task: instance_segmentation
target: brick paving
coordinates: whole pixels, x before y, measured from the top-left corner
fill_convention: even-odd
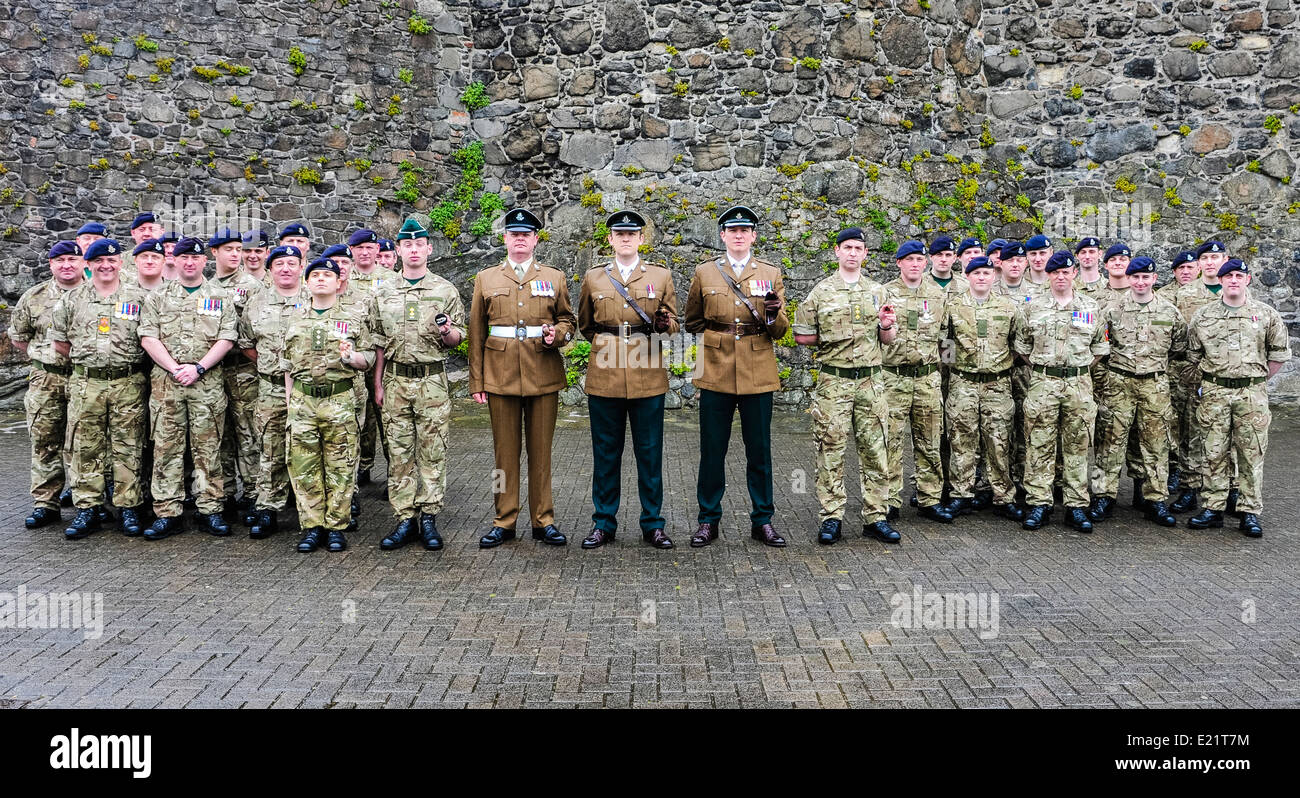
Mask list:
[[[1128,506],[1125,480],[1118,517],[1087,537],[1054,524],[1032,534],[993,516],[966,517],[951,527],[920,520],[904,507],[901,547],[858,538],[855,523],[836,547],[817,546],[815,497],[795,491],[801,469],[811,490],[813,469],[807,417],[778,413],[774,446],[778,477],[776,525],[793,543],[776,551],[749,539],[739,432],[734,433],[721,542],[700,551],[686,546],[695,519],[694,484],[698,437],[695,412],[669,413],[666,461],[667,519],[678,549],[654,551],[639,541],[631,451],[624,463],[624,532],[613,546],[589,552],[577,545],[589,526],[589,436],[580,411],[563,418],[555,443],[557,522],[571,539],[561,550],[526,539],[484,552],[476,541],[490,522],[491,440],[485,418],[471,406],[457,408],[442,552],[377,549],[393,522],[378,484],[364,487],[362,528],[343,555],[296,553],[296,532],[253,542],[241,526],[226,540],[193,531],[156,544],[105,531],[77,543],[62,540],[62,527],[27,531],[27,441],[20,422],[0,427],[0,591],[103,593],[104,635],[87,640],[80,629],[0,629],[0,707],[1292,707],[1300,705],[1300,545],[1296,473],[1288,468],[1300,439],[1300,416],[1277,411],[1269,455],[1264,539],[1250,541],[1232,528],[1207,533],[1145,525]],[[891,623],[891,597],[921,591],[997,594],[999,633],[984,640],[975,628],[899,628]]]

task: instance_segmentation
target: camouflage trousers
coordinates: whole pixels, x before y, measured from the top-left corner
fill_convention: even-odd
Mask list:
[[[70,419],[68,440],[72,458],[74,479],[72,491],[73,503],[80,509],[106,504],[105,473],[111,475],[114,487],[113,505],[124,508],[135,508],[143,502],[143,475],[141,470],[146,428],[147,377],[141,372],[113,380],[94,379],[73,373],[68,385]]]
[[[236,474],[242,484],[245,498],[254,498],[254,487],[259,470],[260,450],[259,425],[256,418],[259,398],[259,381],[255,364],[240,354],[237,366],[223,365],[223,379],[228,399],[224,422],[221,457],[225,494],[227,498],[234,498],[237,489]]]
[[[1059,432],[1064,504],[1068,507],[1083,508],[1089,506],[1089,449],[1091,445],[1096,414],[1096,406],[1089,374],[1061,379],[1032,371],[1023,407],[1026,452],[1024,466],[1024,485],[1027,503],[1032,506],[1053,506],[1052,486],[1055,463],[1057,458]]]
[[[1099,445],[1103,435],[1103,430],[1109,423],[1110,407],[1106,399],[1108,383],[1113,379],[1123,379],[1123,376],[1110,371],[1107,358],[1103,358],[1091,367],[1090,371],[1093,383],[1093,394],[1097,409],[1096,420],[1094,424],[1093,440]],[[1136,480],[1148,480],[1140,447],[1138,430],[1130,426],[1130,431],[1124,460],[1128,477]],[[1090,469],[1090,484],[1096,485],[1102,478],[1100,459],[1095,458]],[[1058,454],[1058,485],[1061,460]],[[1113,493],[1108,495],[1112,498],[1116,497]]]
[[[1202,393],[1196,411],[1196,422],[1203,432],[1203,492],[1205,508],[1221,511],[1226,510],[1227,495],[1232,484],[1235,459],[1238,492],[1237,511],[1245,513],[1262,513],[1262,488],[1264,463],[1268,441],[1268,430],[1271,420],[1266,384],[1262,383],[1244,388],[1227,388],[1206,381],[1201,384]]]
[[[387,445],[383,432],[380,409],[374,404],[373,371],[365,372],[366,396],[364,424],[361,428],[359,469],[364,470],[369,470],[373,468],[377,443],[381,447],[384,453],[385,460],[389,461]]]
[[[359,443],[355,393],[349,389],[328,397],[312,397],[293,389],[290,394],[287,408],[288,448],[288,472],[295,496],[301,528],[323,527],[328,530],[345,530],[350,521],[351,499],[356,488],[355,482]]]
[[[976,487],[977,464],[982,460],[985,473],[997,504],[1011,504],[1015,499],[1015,486],[1011,478],[1010,455],[1016,406],[1014,400],[1010,375],[986,382],[978,382],[955,372],[950,383],[946,408],[946,420],[952,451],[949,463],[949,479],[952,497],[971,498]]]
[[[1012,394],[1015,405],[1015,413],[1010,445],[1009,458],[1012,482],[1019,487],[1024,485],[1025,460],[1026,454],[1024,403],[1028,391],[1030,368],[1027,364],[1015,364],[1012,371]]]
[[[943,479],[940,450],[940,441],[943,429],[943,410],[940,374],[937,370],[918,378],[894,374],[886,367],[882,372],[884,393],[889,412],[887,444],[889,484],[887,502],[892,507],[900,507],[903,483],[902,464],[904,433],[910,428],[915,465],[914,475],[919,504],[923,506],[938,504],[942,499]]]
[[[397,519],[409,518],[419,512],[437,515],[443,508],[446,484],[445,458],[449,431],[451,405],[445,373],[418,378],[399,377],[387,369],[383,377],[384,396],[382,409],[383,425],[389,454],[388,489],[390,503]]]
[[[1170,467],[1176,469],[1181,473],[1183,486],[1199,488],[1200,484],[1198,475],[1194,485],[1189,481],[1192,477],[1192,468],[1188,456],[1188,447],[1194,424],[1194,407],[1191,403],[1191,392],[1187,387],[1183,370],[1187,368],[1187,363],[1171,363],[1170,381],[1170,396],[1173,419],[1170,424]]]
[[[177,517],[182,514],[185,491],[185,454],[191,455],[193,466],[193,481],[196,505],[199,513],[221,513],[225,496],[223,472],[221,466],[221,447],[227,398],[219,367],[210,371],[191,386],[182,386],[166,370],[153,368],[149,406],[154,452],[152,487],[155,514],[159,517]]]
[[[70,467],[70,448],[67,444],[68,420],[68,378],[33,366],[30,371],[24,405],[31,446],[31,493],[35,507],[54,509],[59,508],[59,496],[65,486],[73,483],[73,474]]]
[[[886,450],[888,411],[878,375],[857,379],[842,378],[823,372],[819,375],[810,411],[816,447],[816,495],[821,508],[821,520],[844,519],[847,502],[845,483],[845,452],[850,438],[856,443],[862,501],[861,516],[864,524],[871,524],[884,519],[888,511],[887,499],[889,466]]]
[[[1135,434],[1139,453],[1139,469],[1134,473],[1149,481],[1146,489],[1147,499],[1164,500],[1168,473],[1168,459],[1173,415],[1168,378],[1165,374],[1146,379],[1133,378],[1111,371],[1108,376],[1100,398],[1105,411],[1098,413],[1094,476],[1091,488],[1093,495],[1116,499],[1121,466],[1129,454],[1130,436]]]
[[[287,408],[283,375],[276,375],[274,383],[259,378],[259,390],[257,420],[259,425],[260,445],[259,466],[256,484],[257,492],[256,509],[282,511],[288,502],[289,475],[287,468]]]

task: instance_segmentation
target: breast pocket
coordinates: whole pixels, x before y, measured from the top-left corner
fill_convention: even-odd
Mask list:
[[[852,308],[847,306],[829,308],[818,316],[818,337],[827,342],[837,342],[850,339],[853,335],[853,320],[854,312]],[[861,309],[857,311],[861,316]]]
[[[523,319],[526,308],[522,305],[525,292],[520,290],[500,290],[493,291],[485,296],[489,312],[489,316],[493,323],[515,325],[521,317]]]
[[[741,323],[752,321],[747,309],[729,292],[711,289],[709,293],[705,295],[705,304],[706,316],[712,320],[730,324],[739,318]]]

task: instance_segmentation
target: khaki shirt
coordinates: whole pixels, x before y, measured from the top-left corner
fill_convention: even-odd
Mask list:
[[[480,271],[476,277],[469,318],[470,392],[517,396],[536,396],[563,390],[567,385],[563,360],[559,350],[574,338],[576,322],[570,303],[568,283],[563,272],[532,260],[522,279],[504,258],[500,264]],[[554,343],[547,345],[542,337],[524,338],[490,336],[490,327],[540,326],[548,323],[555,327]]]
[[[883,352],[879,337],[879,307],[886,303],[886,292],[882,285],[864,275],[851,284],[844,281],[837,271],[816,284],[796,310],[793,328],[794,335],[814,335],[818,337],[817,358],[820,363],[843,368],[878,366],[882,364]]]
[[[123,282],[119,277],[119,288],[107,297],[101,296],[89,281],[66,293],[55,309],[52,333],[54,339],[71,344],[70,360],[75,364],[93,368],[119,368],[138,365],[147,358],[139,342],[138,328],[145,300],[149,293],[134,283]]]
[[[923,279],[916,289],[909,289],[900,277],[887,283],[884,287],[888,302],[895,307],[898,332],[894,341],[884,346],[883,361],[887,366],[936,364],[940,359],[940,344],[946,333],[943,323],[948,295],[934,280]]]
[[[70,360],[56,352],[53,347],[52,326],[55,307],[67,292],[59,286],[56,280],[51,278],[30,288],[19,298],[11,317],[8,333],[13,342],[27,342],[27,355],[33,360],[52,366],[67,366]]]
[[[1090,367],[1095,356],[1106,356],[1109,352],[1104,313],[1093,299],[1078,294],[1063,308],[1049,295],[1022,306],[1016,320],[1013,345],[1016,352],[1027,358],[1031,364],[1052,367]]]
[[[791,325],[786,314],[783,278],[779,268],[750,256],[738,279],[725,254],[697,265],[689,291],[684,317],[686,331],[700,335],[693,384],[698,388],[736,395],[747,395],[780,390],[780,380],[773,342],[784,337]],[[765,329],[755,334],[738,336],[707,328],[710,324],[758,324],[747,307],[739,299],[718,268],[719,263],[727,276],[735,281],[765,323]],[[766,319],[764,282],[769,283],[783,305],[769,324]]]
[[[314,311],[308,299],[302,308],[291,314],[285,334],[285,341],[280,363],[280,369],[296,382],[319,384],[351,380],[362,371],[342,362],[338,346],[342,340],[351,340],[355,352],[364,358],[367,369],[375,364],[374,342],[368,324],[338,302],[323,312]]]
[[[1013,339],[1015,323],[1019,308],[1013,298],[991,292],[983,303],[978,303],[969,292],[950,298],[943,325],[955,343],[953,368],[963,372],[998,373],[1010,368],[1014,361]]]
[[[1204,306],[1193,316],[1188,328],[1188,356],[1206,374],[1227,378],[1268,377],[1268,362],[1286,362],[1291,356],[1288,331],[1276,309],[1250,296],[1240,308],[1234,308],[1220,300]]]
[[[220,340],[237,341],[237,316],[231,294],[214,280],[206,280],[193,292],[188,292],[178,279],[164,283],[162,288],[146,294],[137,331],[140,337],[152,337],[159,340],[173,359],[182,364],[198,362]]]
[[[294,314],[310,303],[310,297],[300,285],[298,293],[289,297],[282,296],[272,288],[262,292],[250,299],[238,324],[239,337],[237,343],[238,349],[255,349],[257,353],[256,366],[259,373],[270,376],[282,376],[281,361],[288,324]]]
[[[660,340],[657,336],[638,334],[626,336],[596,331],[596,326],[617,327],[625,323],[635,328],[646,324],[611,283],[611,279],[622,283],[617,264],[613,264],[608,275],[604,265],[592,268],[586,273],[580,290],[577,319],[578,328],[586,339],[592,343],[585,383],[586,394],[598,396],[634,399],[665,394],[668,385]],[[667,268],[642,263],[632,269],[625,287],[630,297],[653,320],[658,308],[666,308],[669,314],[669,328],[662,335],[674,335],[679,329],[675,291],[671,273]]]
[[[354,284],[350,283],[346,304],[356,303],[357,308],[369,306],[369,324],[375,339],[375,345],[383,349],[385,362],[397,362],[408,365],[420,365],[445,361],[449,349],[443,345],[434,320],[439,313],[447,315],[451,326],[464,336],[466,321],[463,303],[455,286],[441,276],[429,272],[413,285],[400,274],[369,294],[354,290]]]
[[[1157,295],[1145,304],[1137,302],[1130,291],[1126,297],[1113,303],[1106,313],[1110,346],[1109,365],[1132,373],[1145,374],[1168,371],[1170,361],[1185,359],[1187,346],[1186,325],[1182,316],[1168,299]]]

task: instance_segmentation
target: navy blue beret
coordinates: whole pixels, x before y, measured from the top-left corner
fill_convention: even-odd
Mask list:
[[[259,229],[245,232],[242,237],[242,242],[245,247],[254,248],[261,248],[268,247],[270,243],[270,238],[268,233],[263,230]]]
[[[242,243],[242,235],[238,232],[228,227],[219,230],[211,237],[207,243],[209,248],[214,249],[229,243]]]
[[[1155,262],[1152,258],[1144,256],[1140,256],[1132,259],[1126,269],[1126,275],[1130,275],[1138,273],[1157,273]]]
[[[281,230],[278,236],[279,241],[291,236],[310,237],[307,227],[303,223],[296,222],[288,225]]]
[[[1220,268],[1217,276],[1222,277],[1233,271],[1239,271],[1246,274],[1250,274],[1250,270],[1244,262],[1239,259],[1233,258],[1226,261]]]
[[[1197,248],[1195,253],[1197,258],[1207,253],[1227,253],[1226,247],[1222,242],[1210,240],[1205,242]]]
[[[982,244],[978,239],[969,237],[963,239],[957,247],[956,251],[959,256],[969,249],[982,249]]]
[[[1026,255],[1025,247],[1022,243],[1015,241],[1007,241],[1002,247],[999,256],[1003,260],[1015,257],[1021,257]]]
[[[1066,250],[1057,250],[1049,259],[1045,267],[1045,272],[1052,272],[1056,270],[1074,267],[1076,263],[1074,256]]]
[[[335,261],[329,258],[320,257],[310,262],[304,272],[304,279],[314,271],[320,269],[325,269],[331,271],[337,276],[341,275],[341,269]]]
[[[1049,249],[1053,246],[1051,240],[1046,236],[1042,234],[1038,234],[1029,238],[1024,244],[1026,251],[1030,251],[1042,249]]]
[[[174,243],[180,240],[180,238],[178,234],[174,232],[166,232],[158,239],[166,243]]]
[[[302,257],[302,252],[298,247],[291,245],[282,245],[274,248],[269,251],[266,259],[266,266],[269,268],[272,262],[277,259],[283,257]]]
[[[152,213],[145,212],[136,216],[132,222],[129,229],[133,231],[144,224],[151,223],[157,223],[156,216]]]
[[[849,227],[839,232],[836,238],[836,246],[850,240],[857,240],[865,243],[865,237],[860,227]]]
[[[379,242],[379,238],[373,229],[363,228],[353,232],[346,243],[350,247],[354,247],[362,244]]]
[[[964,271],[967,274],[976,269],[983,268],[994,268],[986,256],[976,256],[970,260],[965,267]]]
[[[92,242],[85,250],[83,256],[84,260],[89,261],[99,257],[114,255],[120,255],[122,251],[121,245],[113,239],[103,238]]]
[[[79,236],[85,234],[92,234],[96,235],[107,236],[107,228],[102,223],[96,222],[88,222],[80,227],[75,235]]]
[[[139,255],[145,252],[155,252],[159,254],[165,254],[164,244],[161,239],[155,238],[143,241],[134,248],[132,252],[133,255]]]
[[[918,254],[924,255],[926,251],[926,247],[924,243],[918,240],[908,240],[898,247],[894,254],[895,260],[900,260],[911,255]]]
[[[1100,241],[1096,237],[1090,236],[1086,236],[1080,240],[1076,246],[1075,251],[1076,254],[1084,248],[1092,247],[1095,248],[1100,248]]]
[[[82,255],[80,247],[72,240],[62,240],[55,243],[48,252],[48,259],[51,260],[66,255]]]
[[[1184,250],[1175,255],[1172,261],[1171,267],[1176,268],[1182,265],[1196,263],[1197,259],[1196,255],[1191,251]]]
[[[179,240],[175,246],[173,252],[173,256],[179,256],[187,254],[202,255],[206,255],[206,248],[203,241],[199,238],[195,237],[186,237]]]
[[[321,253],[320,258],[331,258],[341,256],[352,260],[352,254],[348,246],[343,244],[336,244],[328,247]]]
[[[395,251],[395,244],[393,240],[385,238],[379,239],[380,249],[381,252],[390,251]]]
[[[1130,256],[1131,252],[1127,244],[1121,243],[1112,244],[1104,253],[1103,262],[1108,261],[1114,257],[1123,256]]]
[[[956,252],[956,247],[951,237],[945,236],[939,236],[932,241],[929,248],[929,254],[933,255],[938,253],[947,251]]]
[[[991,256],[1001,252],[1002,247],[1008,243],[1007,239],[997,238],[990,242],[985,254]]]

